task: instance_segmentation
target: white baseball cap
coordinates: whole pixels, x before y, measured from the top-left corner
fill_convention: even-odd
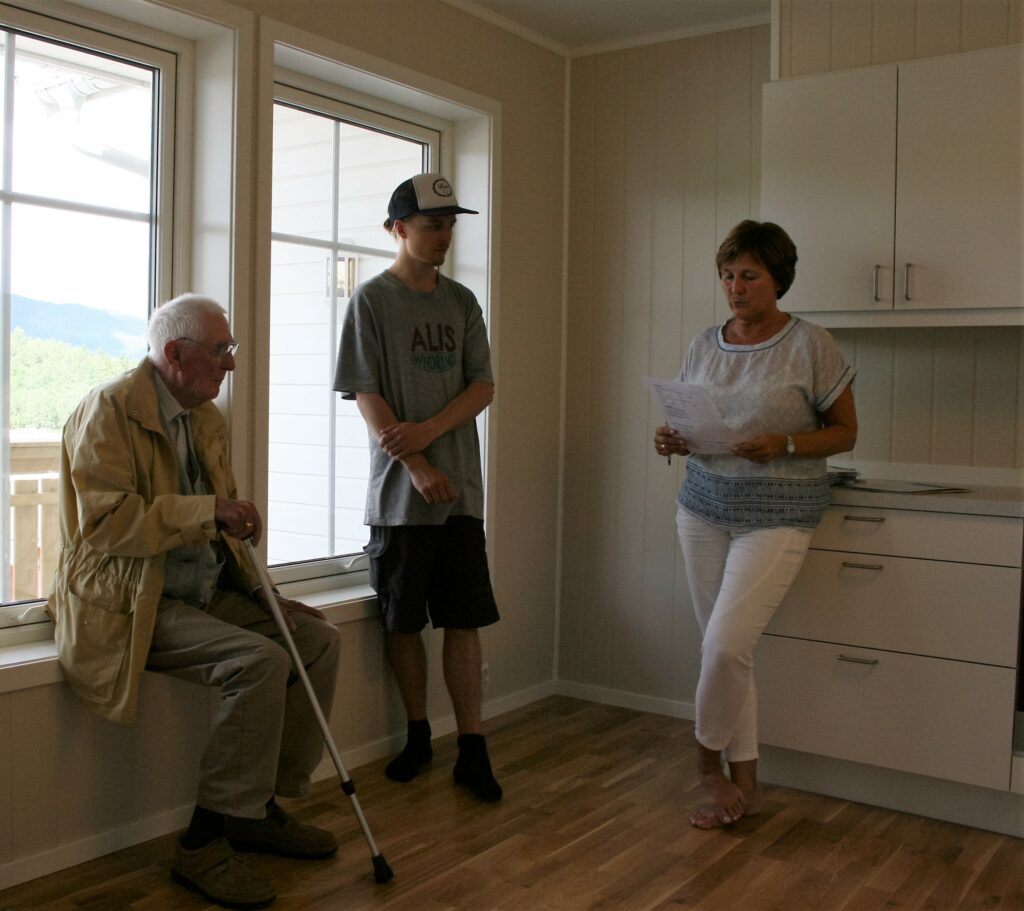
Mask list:
[[[393,192],[388,207],[388,216],[391,221],[406,218],[414,214],[441,215],[461,213],[468,214],[480,214],[475,210],[460,207],[451,185],[445,177],[438,173],[421,173],[401,183]]]

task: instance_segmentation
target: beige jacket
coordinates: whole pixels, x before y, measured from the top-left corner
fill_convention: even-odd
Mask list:
[[[60,479],[60,552],[47,608],[55,623],[55,639],[62,668],[76,694],[95,711],[111,720],[128,723],[136,719],[139,689],[164,582],[165,554],[178,546],[200,544],[220,537],[215,521],[215,496],[180,496],[177,456],[161,425],[152,364],[145,358],[136,369],[88,393],[64,427]],[[236,498],[225,423],[216,406],[208,402],[191,410],[192,439],[209,490],[222,497]],[[226,535],[220,539],[226,562],[220,586],[253,593],[258,587],[237,540]]]

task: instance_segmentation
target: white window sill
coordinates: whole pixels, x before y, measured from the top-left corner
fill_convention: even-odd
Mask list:
[[[56,657],[56,649],[52,634],[52,623],[34,624],[31,630],[34,640],[0,645],[0,694],[40,686],[62,682],[64,678]],[[281,593],[287,596],[299,598],[305,603],[319,609],[326,620],[337,626],[379,616],[375,593],[369,585],[358,585],[299,594],[293,590],[297,585],[281,585]]]

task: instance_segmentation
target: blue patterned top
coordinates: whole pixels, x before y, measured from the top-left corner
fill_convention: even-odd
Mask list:
[[[679,379],[707,387],[727,424],[748,440],[767,433],[801,434],[821,428],[821,414],[829,408],[853,379],[856,371],[846,363],[830,334],[822,328],[793,316],[774,337],[755,345],[736,345],[724,341],[724,326],[709,329],[693,340]],[[691,455],[678,501],[686,510],[711,523],[737,528],[776,527],[785,526],[815,528],[830,500],[825,458],[783,457],[762,465],[731,455]]]

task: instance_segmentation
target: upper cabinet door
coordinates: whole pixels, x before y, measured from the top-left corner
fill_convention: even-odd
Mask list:
[[[1022,82],[1024,78],[1024,49],[1015,46],[909,63],[899,66],[899,131],[897,149],[896,240],[895,253],[897,309],[1018,308],[1024,305],[1024,266],[1022,254]]]
[[[894,285],[893,256],[897,110],[897,71],[894,65],[765,84],[763,94],[762,219],[779,223],[793,238],[799,255],[794,285],[780,304],[785,311],[801,312],[892,310]]]

